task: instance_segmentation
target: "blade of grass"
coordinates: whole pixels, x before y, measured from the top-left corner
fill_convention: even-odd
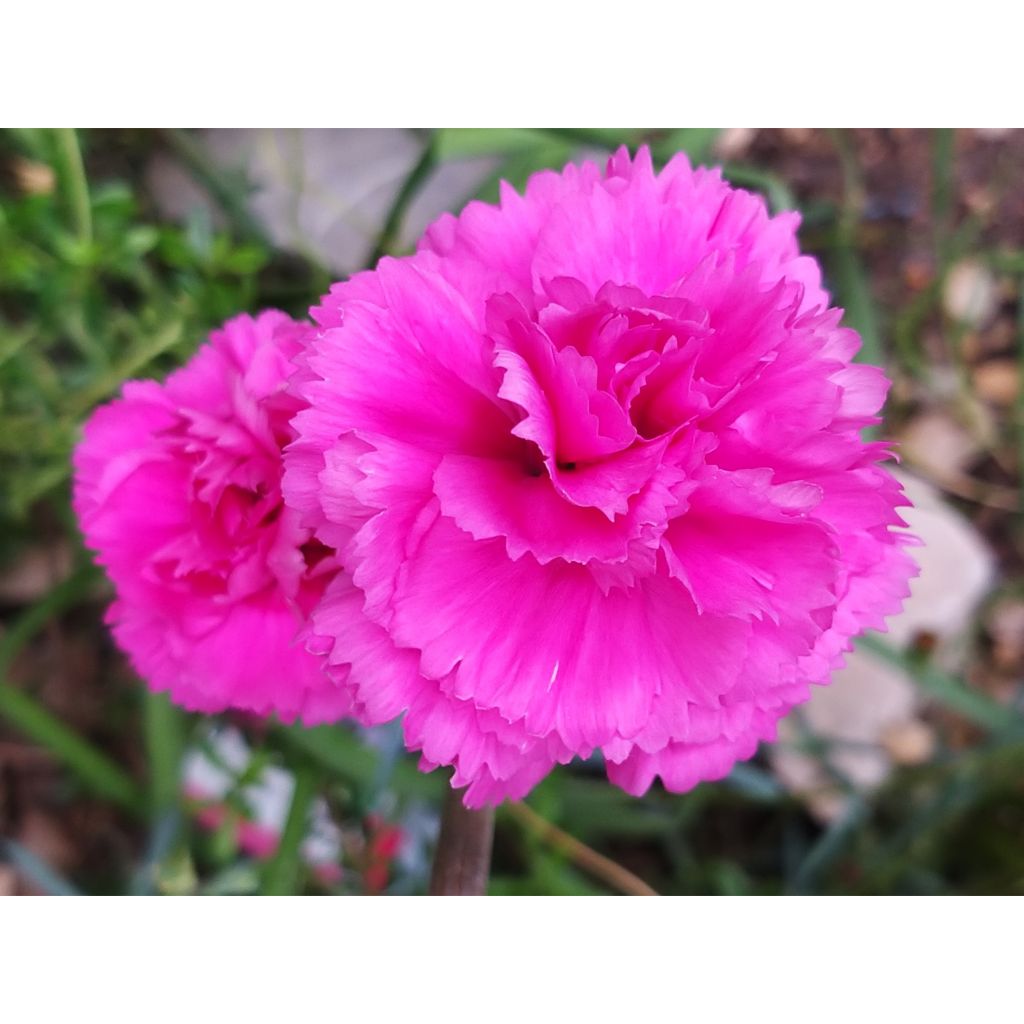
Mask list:
[[[753,189],[764,194],[773,213],[799,209],[794,195],[784,180],[770,172],[743,164],[726,163],[722,169],[725,179],[737,187]]]
[[[177,316],[150,337],[133,347],[132,351],[107,372],[99,376],[70,398],[67,407],[68,414],[76,419],[88,411],[97,402],[118,390],[124,381],[133,377],[160,355],[172,348],[181,340],[185,325],[184,316]]]
[[[737,763],[723,782],[725,786],[735,790],[749,799],[759,803],[771,803],[787,799],[788,793],[775,776],[768,772],[748,763]]]
[[[294,894],[298,886],[301,867],[300,858],[302,841],[305,837],[308,826],[310,809],[316,794],[316,775],[312,767],[304,762],[293,767],[295,782],[287,817],[277,850],[268,865],[264,877],[262,891],[264,895],[285,895]]]
[[[994,733],[1009,732],[1024,732],[1024,721],[1009,708],[1002,705],[981,692],[967,687],[963,683],[933,667],[895,650],[876,636],[867,633],[858,640],[858,646],[869,651],[906,672],[926,692],[946,707],[978,725]]]
[[[932,131],[932,213],[937,261],[942,266],[947,260],[949,236],[952,228],[953,199],[954,193],[954,128],[939,128]]]
[[[473,128],[444,128],[436,130],[436,155],[440,162],[455,160],[499,156],[536,149],[544,144],[546,136],[544,130],[524,128],[490,129]]]
[[[858,332],[862,341],[862,346],[855,358],[859,361],[875,365],[885,365],[878,314],[864,268],[851,238],[844,232],[840,232],[833,250],[833,263],[835,291],[845,311],[845,322]]]
[[[91,207],[87,180],[77,133],[73,128],[54,129],[59,178],[70,208],[75,232],[82,243],[91,243],[93,237]]]
[[[45,894],[57,896],[70,896],[81,895],[80,891],[31,851],[13,840],[0,838],[0,856],[26,877],[34,886]]]
[[[656,158],[661,162],[665,162],[678,152],[685,152],[690,160],[691,164],[703,164],[712,159],[714,144],[723,130],[720,128],[678,128],[671,131],[652,145]]]
[[[860,361],[876,365],[886,365],[877,309],[857,247],[857,232],[864,200],[864,187],[859,166],[847,132],[837,129],[830,132],[840,161],[844,185],[843,199],[833,241],[832,262],[835,290],[845,310],[845,321],[861,335],[862,346],[856,357]]]
[[[823,874],[843,853],[868,815],[868,807],[861,796],[854,794],[850,796],[844,813],[834,820],[810,849],[795,871],[789,885],[788,892],[794,895],[805,895],[813,893],[818,887]]]
[[[864,863],[862,884],[867,891],[877,891],[892,884],[910,864],[921,844],[926,844],[952,825],[975,804],[979,794],[979,784],[969,765],[967,770],[960,769],[953,773],[946,784],[939,787],[935,793],[912,813],[904,823],[882,842],[876,845]]]
[[[85,592],[95,575],[91,566],[80,568],[19,615],[0,638],[0,675],[4,675],[16,655],[51,619],[76,603]]]
[[[148,791],[148,809],[150,816],[150,832],[144,861],[137,871],[131,887],[132,894],[149,894],[155,889],[161,865],[175,848],[181,834],[182,816],[180,804],[181,784],[181,763],[184,745],[184,716],[169,700],[165,694],[152,692],[147,689],[143,693],[143,720],[149,768]]]
[[[264,230],[256,218],[250,214],[244,187],[221,169],[209,158],[201,141],[184,129],[165,129],[162,134],[181,161],[219,207],[232,226],[237,236],[255,241],[268,248],[270,243]]]
[[[629,895],[651,896],[658,894],[648,884],[627,869],[591,848],[550,822],[524,803],[512,802],[502,806],[503,815],[513,819],[522,827],[542,841],[567,857],[578,867],[604,882],[611,888]]]
[[[149,764],[150,807],[154,815],[158,815],[178,805],[180,789],[180,768],[184,742],[184,716],[169,700],[165,694],[146,690],[144,696],[144,725]]]
[[[74,772],[81,782],[98,795],[130,810],[138,810],[142,804],[142,796],[136,784],[127,773],[36,701],[4,680],[0,680],[0,715],[19,731],[47,750]]]
[[[437,164],[437,138],[436,133],[431,132],[419,158],[403,182],[391,205],[382,228],[374,244],[366,265],[372,269],[382,257],[391,253],[398,240],[404,218],[409,207]]]
[[[636,149],[638,132],[629,129],[577,128],[551,128],[539,129],[544,134],[569,144],[574,147],[585,147],[603,150],[614,150],[625,144],[632,150]]]
[[[81,569],[20,615],[0,641],[0,716],[67,765],[94,792],[128,808],[137,809],[142,801],[139,789],[128,774],[29,695],[6,681],[7,670],[16,655],[48,621],[78,600],[92,576],[91,569]]]
[[[346,782],[368,790],[372,788],[377,778],[379,759],[378,753],[341,726],[324,726],[312,728],[289,726],[275,730],[275,736],[279,738],[285,748],[300,752],[320,766]],[[444,782],[439,773],[423,774],[410,759],[403,757],[396,764],[388,786],[404,795],[431,800],[438,799],[444,789]]]
[[[182,824],[182,816],[178,807],[171,807],[155,817],[151,826],[144,860],[135,873],[130,886],[130,894],[135,895],[150,895],[156,890],[162,866],[168,859],[177,846]]]
[[[1020,507],[1024,512],[1024,386],[1019,386],[1014,410],[1015,416],[1018,463],[1018,472],[1021,490]],[[1024,278],[1018,283],[1017,340],[1018,350],[1017,354],[1020,379],[1024,383]]]

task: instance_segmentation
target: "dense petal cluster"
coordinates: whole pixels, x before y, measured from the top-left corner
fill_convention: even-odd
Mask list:
[[[107,615],[116,639],[145,681],[187,708],[207,712],[235,708],[313,722],[336,719],[348,709],[348,695],[322,673],[319,660],[295,642],[299,628],[337,568],[335,554],[315,539],[281,499],[282,449],[293,437],[289,421],[298,405],[284,387],[309,326],[297,324],[282,313],[268,310],[255,318],[240,315],[215,332],[192,360],[162,385],[152,381],[128,382],[119,398],[93,413],[75,454],[74,505],[85,539],[115,585],[116,598]]]
[[[294,391],[306,405],[293,422],[299,439],[286,451],[285,496],[322,543],[338,549],[345,567],[313,612],[310,643],[368,724],[404,714],[405,739],[427,766],[450,765],[470,807],[522,796],[557,763],[602,751],[611,781],[638,795],[658,776],[675,792],[723,775],[775,733],[777,720],[829,677],[856,634],[898,609],[913,570],[896,533],[901,488],[878,464],[886,450],[860,437],[882,404],[888,382],[878,369],[850,363],[860,341],[830,307],[815,260],[799,254],[792,213],[770,218],[762,201],[676,156],[657,176],[645,150],[633,162],[623,150],[602,171],[591,163],[534,175],[522,196],[505,187],[498,207],[477,203],[432,225],[417,253],[335,286],[313,314],[321,329],[306,351]]]

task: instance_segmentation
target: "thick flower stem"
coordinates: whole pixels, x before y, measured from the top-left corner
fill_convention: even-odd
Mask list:
[[[441,830],[437,846],[429,890],[430,895],[485,895],[490,866],[494,826],[494,812],[492,808],[469,810],[462,805],[462,793],[449,788],[442,815]]]

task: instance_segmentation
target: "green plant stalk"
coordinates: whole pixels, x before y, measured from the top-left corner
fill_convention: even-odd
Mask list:
[[[183,747],[183,720],[181,712],[169,701],[166,694],[152,692],[147,689],[144,694],[144,722],[149,768],[150,812],[155,818],[178,805],[180,789],[180,769]]]
[[[954,178],[954,130],[950,128],[933,129],[932,138],[932,210],[935,238],[935,248],[939,265],[948,263],[949,242],[952,225],[953,201],[955,183]]]
[[[136,375],[152,361],[177,344],[183,335],[185,324],[184,315],[176,315],[149,338],[144,340],[108,371],[93,380],[69,399],[68,406],[69,417],[76,419],[90,410],[94,404],[118,390],[124,381]]]
[[[0,641],[0,716],[67,765],[94,792],[130,809],[137,809],[141,804],[141,793],[131,777],[117,765],[66,725],[33,698],[5,680],[7,670],[17,653],[56,615],[76,602],[91,577],[91,569],[81,569],[53,589],[43,598],[20,615]]]
[[[77,133],[73,128],[54,129],[61,181],[69,204],[75,231],[80,241],[87,244],[91,243],[93,238],[91,207],[88,184]]]
[[[96,794],[130,810],[138,810],[142,802],[142,795],[134,782],[123,770],[29,696],[4,681],[0,681],[0,715],[18,730],[43,747],[64,763]]]
[[[810,849],[796,870],[786,892],[793,895],[805,895],[814,893],[824,872],[847,851],[858,830],[867,819],[869,814],[868,808],[861,795],[850,794],[846,811],[832,822]]]
[[[85,590],[91,575],[91,569],[83,567],[53,588],[43,597],[20,614],[0,638],[0,675],[4,675],[18,652],[55,616],[74,604]]]
[[[207,155],[202,143],[187,131],[180,129],[166,129],[162,133],[183,163],[223,212],[238,235],[256,241],[269,248],[270,241],[256,218],[250,214],[245,196],[229,182],[224,174]]]
[[[308,764],[301,763],[293,767],[295,784],[285,825],[278,847],[266,870],[263,885],[263,895],[289,895],[296,893],[300,872],[300,848],[308,826],[309,814],[316,792],[316,775]]]
[[[1014,412],[1015,417],[1018,463],[1018,470],[1020,478],[1021,496],[1020,507],[1024,513],[1024,277],[1018,284],[1018,320],[1017,325],[1018,363],[1020,378]]]
[[[869,651],[908,673],[922,689],[940,703],[976,724],[994,733],[1018,733],[1024,731],[1024,721],[1009,708],[1005,707],[982,692],[968,687],[958,680],[929,665],[922,663],[895,650],[876,636],[867,633],[857,641],[858,646]]]
[[[372,269],[383,256],[389,254],[397,241],[405,214],[418,193],[437,164],[437,134],[431,131],[420,157],[403,182],[389,210],[383,227],[374,245],[366,265]]]
[[[380,755],[343,728],[325,726],[309,728],[298,726],[281,726],[272,733],[290,758],[296,753],[313,761],[319,770],[325,771],[355,787],[372,790],[379,772]],[[403,757],[396,764],[390,778],[389,787],[404,796],[431,801],[439,799],[443,794],[444,783],[439,773],[424,774],[417,769],[414,762]]]
[[[878,312],[857,247],[857,231],[863,205],[864,185],[856,155],[844,130],[835,129],[830,133],[840,161],[844,185],[843,199],[835,230],[833,249],[833,265],[836,281],[836,290],[845,310],[845,319],[861,336],[862,346],[855,359],[875,365],[885,365],[886,361]]]
[[[70,882],[35,855],[32,851],[12,840],[0,838],[0,854],[38,889],[44,893],[56,896],[73,896],[82,894]]]

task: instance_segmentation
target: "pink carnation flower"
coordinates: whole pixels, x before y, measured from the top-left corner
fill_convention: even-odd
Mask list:
[[[324,676],[318,659],[294,642],[300,625],[337,568],[333,553],[315,540],[281,498],[282,446],[294,437],[288,424],[299,403],[284,391],[291,364],[309,328],[271,310],[256,317],[239,316],[214,333],[187,366],[171,375],[164,386],[153,381],[127,382],[120,398],[94,412],[75,453],[74,504],[86,541],[114,583],[117,598],[107,614],[117,641],[147,684],[188,708],[206,712],[235,708],[313,722],[339,718],[348,708],[348,695]]]
[[[645,149],[633,161],[621,150],[603,173],[592,163],[536,174],[522,196],[505,186],[499,207],[472,202],[460,217],[444,216],[428,231],[418,253],[336,285],[313,313],[320,326],[295,387],[308,406],[293,421],[299,437],[286,454],[285,495],[325,544],[338,548],[347,571],[334,580],[312,617],[313,641],[364,722],[379,722],[404,712],[405,742],[422,753],[423,768],[450,765],[470,807],[521,797],[556,764],[601,750],[612,782],[641,795],[658,775],[672,792],[721,776],[775,735],[777,721],[838,665],[853,636],[899,608],[913,570],[896,533],[901,488],[878,464],[885,446],[860,439],[882,404],[888,383],[879,369],[850,363],[860,341],[829,305],[815,260],[798,253],[795,213],[770,218],[762,201],[678,156],[657,176]]]

